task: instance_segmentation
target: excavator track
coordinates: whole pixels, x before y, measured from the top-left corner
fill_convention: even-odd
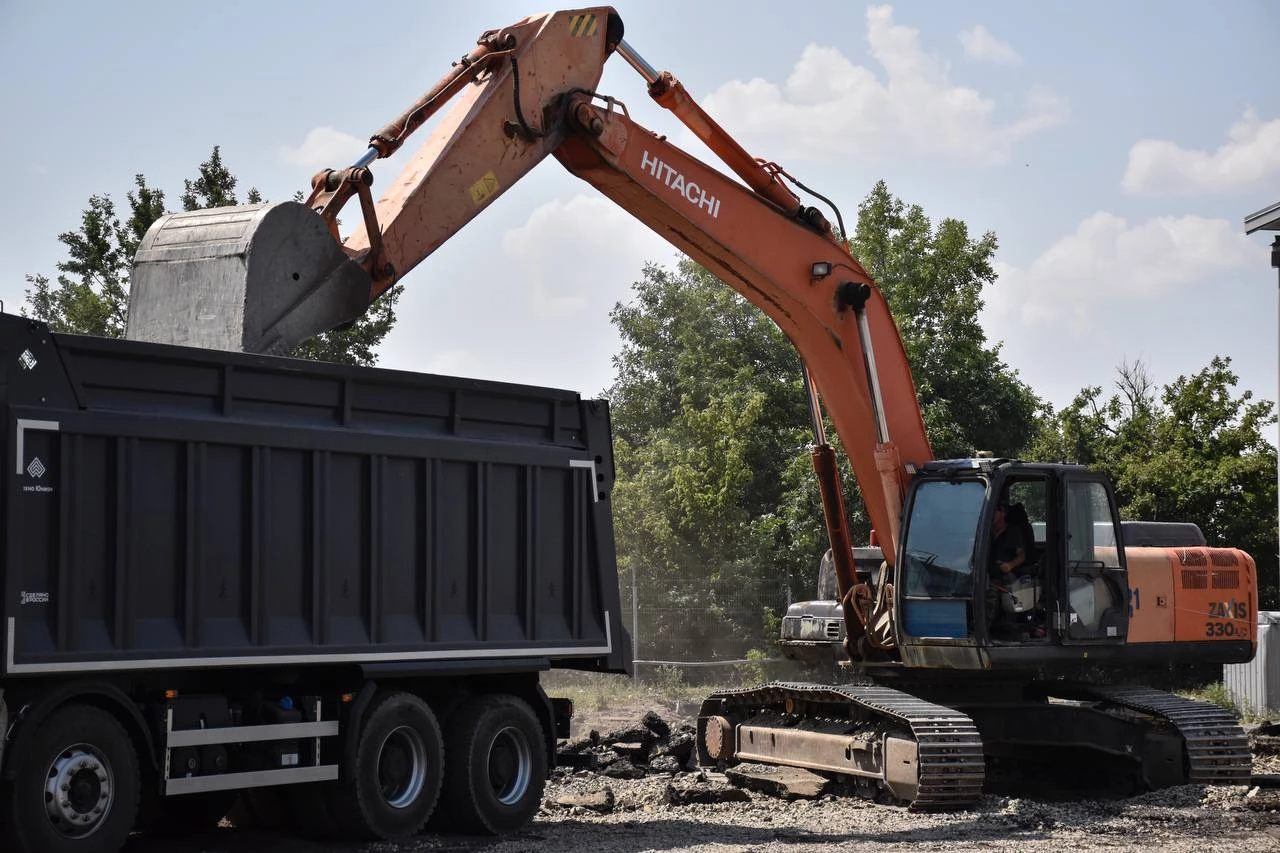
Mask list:
[[[1252,775],[1252,755],[1248,738],[1232,714],[1211,703],[1183,698],[1160,690],[1130,686],[1088,686],[1083,692],[1118,706],[1160,718],[1176,728],[1184,739],[1189,783],[1213,785],[1249,785]]]
[[[791,702],[794,706],[814,709],[826,706],[852,704],[866,709],[882,722],[910,732],[917,749],[917,791],[909,804],[912,810],[943,810],[963,808],[980,800],[985,777],[985,765],[982,740],[975,724],[966,714],[895,689],[872,685],[840,685],[776,682],[758,687],[717,692],[704,701],[700,717],[781,706]]]

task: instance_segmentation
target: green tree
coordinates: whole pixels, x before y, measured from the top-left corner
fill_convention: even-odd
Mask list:
[[[1087,387],[1060,413],[1047,420],[1034,448],[1041,457],[1091,465],[1108,473],[1114,482],[1123,517],[1140,520],[1193,522],[1200,526],[1210,545],[1240,548],[1254,557],[1258,570],[1262,606],[1280,606],[1277,584],[1277,514],[1276,449],[1263,434],[1277,419],[1271,401],[1254,401],[1250,392],[1235,393],[1237,379],[1227,358],[1216,357],[1197,374],[1180,377],[1158,390],[1141,363],[1121,365],[1115,393],[1104,399],[1101,387]]]
[[[137,248],[150,226],[165,213],[164,191],[149,186],[141,173],[135,177],[135,189],[126,194],[130,216],[122,223],[110,196],[92,195],[77,230],[65,232],[57,238],[67,249],[67,259],[57,264],[59,275],[52,282],[44,275],[27,275],[26,303],[22,313],[47,323],[54,331],[123,338],[127,324],[129,278]],[[395,307],[402,287],[396,286],[383,295],[366,314],[347,328],[329,331],[301,343],[290,353],[293,357],[361,365],[376,364],[376,349],[396,322]],[[239,204],[235,191],[237,180],[222,161],[220,148],[215,145],[209,158],[199,165],[196,179],[185,180],[181,201],[185,211]],[[247,191],[247,204],[263,201],[255,187]]]
[[[224,165],[221,158],[219,146],[214,146],[210,158],[200,164],[197,177],[193,180],[185,180],[181,199],[184,211],[191,211],[218,207],[239,205],[234,192],[237,180]],[[261,195],[256,188],[251,188],[247,195],[246,204],[256,204],[262,201]]]
[[[740,656],[750,648],[776,639],[768,625],[785,599],[813,596],[818,562],[827,545],[819,497],[808,451],[812,436],[799,358],[786,337],[763,313],[687,258],[673,270],[647,265],[629,303],[618,305],[610,316],[623,337],[611,390],[618,481],[614,501],[619,558],[624,578],[634,566],[641,589],[640,652]],[[978,322],[981,290],[995,279],[990,264],[996,238],[971,239],[963,223],[946,219],[934,229],[921,210],[891,197],[881,182],[862,204],[854,246],[864,263],[882,282],[899,322],[920,391],[930,437],[938,454],[969,455],[977,448],[1016,454],[1031,439],[1039,401],[999,358]],[[829,424],[828,435],[840,456],[854,541],[865,541],[870,529],[847,461]]]
[[[646,619],[640,632],[642,654],[683,653],[694,647],[707,656],[740,657],[762,634],[762,602],[782,599],[787,567],[761,571],[786,545],[787,528],[778,497],[797,456],[804,457],[806,412],[798,358],[785,337],[769,319],[701,267],[686,258],[674,271],[648,264],[635,288],[636,301],[618,305],[611,315],[625,342],[614,360],[617,380],[611,390],[618,482],[614,498],[620,564],[625,577],[635,567]]]

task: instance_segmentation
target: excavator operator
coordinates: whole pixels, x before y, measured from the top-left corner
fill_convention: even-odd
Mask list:
[[[1000,597],[1017,578],[1017,570],[1025,565],[1029,547],[1023,525],[1014,522],[1007,494],[1001,496],[994,509],[988,570],[987,609],[990,630],[993,637],[1004,639],[1017,639],[1017,630]]]
[[[989,573],[993,580],[1006,582],[1012,580],[1016,571],[1026,563],[1028,544],[1025,540],[1025,533],[1021,524],[1011,523],[1011,510],[1007,496],[1002,498],[995,508],[992,533],[991,562]]]

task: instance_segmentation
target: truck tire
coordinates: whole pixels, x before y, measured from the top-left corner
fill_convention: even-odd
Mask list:
[[[28,853],[115,853],[125,842],[137,817],[141,792],[139,765],[136,748],[126,730],[112,715],[95,706],[76,704],[58,709],[31,732],[8,797],[0,797],[5,808],[0,833],[0,850]]]
[[[415,835],[432,815],[440,796],[443,767],[443,744],[439,725],[429,706],[420,698],[410,693],[399,692],[388,694],[375,702],[365,717],[358,735],[354,768],[344,768],[344,779],[331,793],[329,800],[345,834],[360,838],[380,840],[401,840]]]
[[[496,695],[477,698],[459,707],[452,713],[446,726],[445,788],[442,797],[442,809],[450,827],[466,832],[500,835],[517,831],[531,821],[540,805],[546,779],[548,762],[542,728],[528,704],[513,696]]]

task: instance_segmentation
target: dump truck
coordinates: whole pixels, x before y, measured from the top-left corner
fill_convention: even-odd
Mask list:
[[[629,673],[630,642],[621,624],[610,502],[614,479],[608,404],[560,390],[53,333],[43,323],[0,313],[0,430],[7,452],[2,506],[5,554],[0,570],[0,848],[8,853],[117,850],[135,825],[191,829],[214,825],[241,791],[290,803],[314,832],[359,838],[404,838],[420,830],[434,813],[465,832],[510,832],[531,820],[573,709],[543,691],[538,675],[552,668]]]

